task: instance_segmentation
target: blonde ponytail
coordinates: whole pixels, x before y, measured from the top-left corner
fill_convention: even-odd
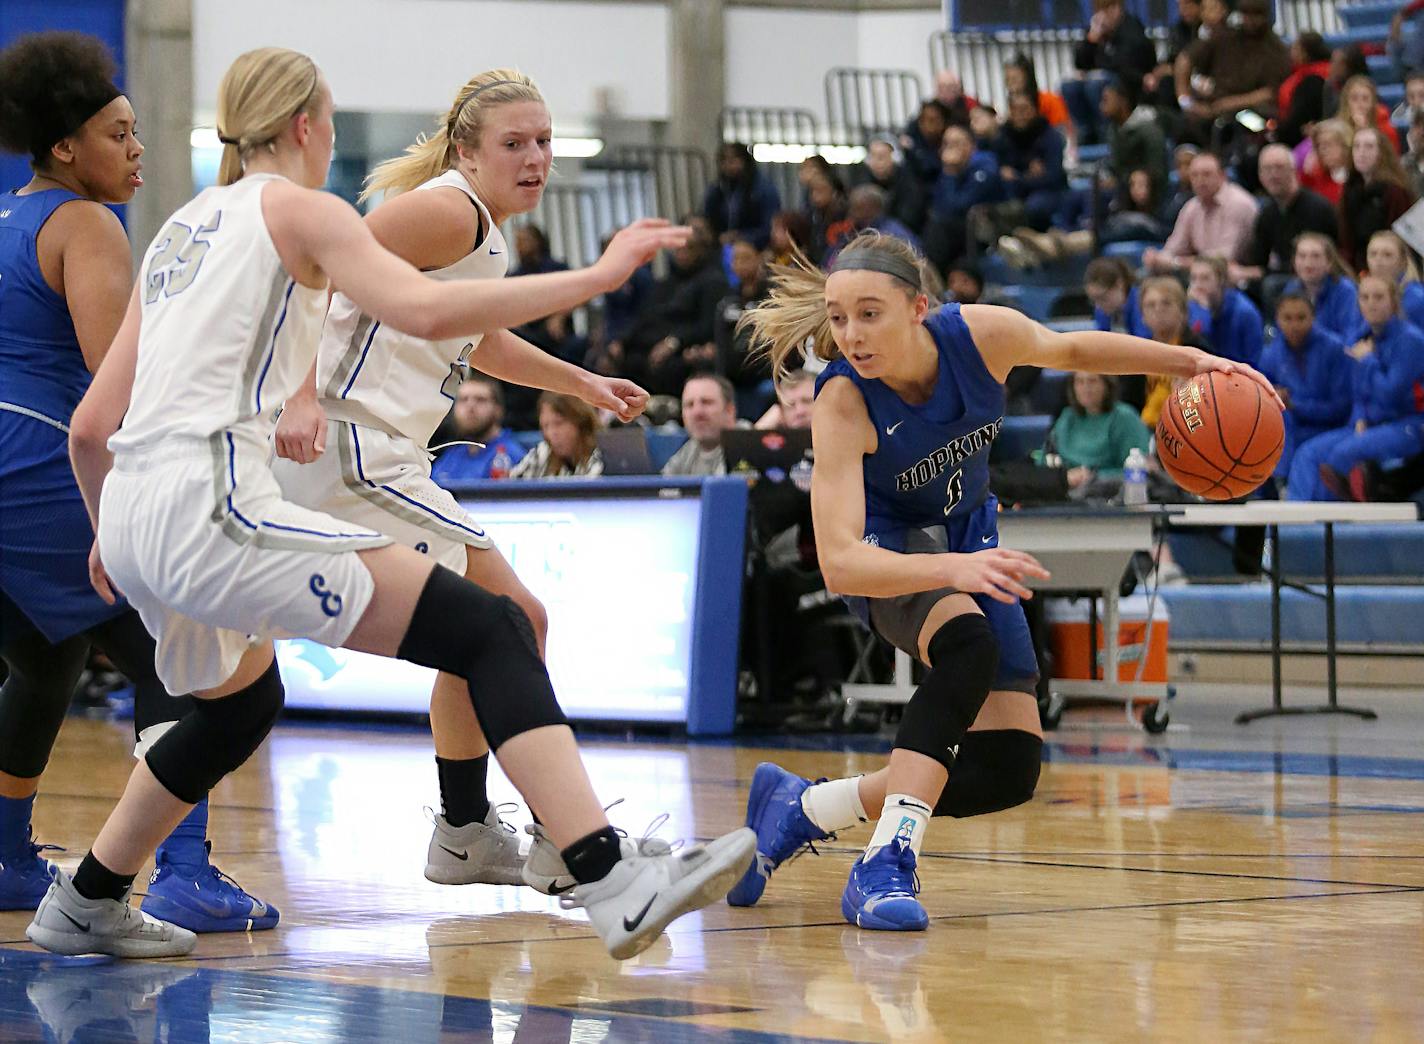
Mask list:
[[[460,89],[451,107],[438,121],[436,130],[430,135],[422,134],[402,155],[380,163],[366,179],[358,201],[363,203],[376,194],[394,195],[413,189],[450,169],[457,158],[457,144],[473,150],[478,148],[488,112],[495,106],[517,102],[543,102],[543,98],[532,79],[512,69],[495,69],[478,74]]]
[[[793,243],[791,263],[770,265],[772,288],[765,302],[744,312],[737,325],[738,331],[751,330],[754,355],[764,355],[770,360],[774,380],[780,380],[804,359],[807,343],[818,358],[829,363],[840,355],[832,334],[825,298],[827,273],[813,264]],[[902,276],[898,277],[908,294],[924,293],[934,303],[940,299],[937,277],[911,245],[902,239],[871,230],[862,231],[842,248],[840,256],[879,258],[907,274],[918,273],[918,289]]]
[[[219,87],[217,122],[218,135],[224,146],[218,176],[218,185],[229,185],[242,178],[245,158],[256,148],[271,145],[295,115],[310,111],[317,97],[320,73],[312,58],[298,52],[276,47],[266,47],[244,53],[235,60],[225,74]]]

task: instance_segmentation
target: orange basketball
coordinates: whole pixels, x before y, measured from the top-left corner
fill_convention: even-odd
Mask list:
[[[1156,452],[1166,471],[1184,490],[1211,500],[1223,501],[1239,498],[1255,490],[1271,476],[1284,448],[1284,427],[1281,409],[1257,382],[1241,375],[1212,372],[1175,385],[1162,411],[1156,430]]]

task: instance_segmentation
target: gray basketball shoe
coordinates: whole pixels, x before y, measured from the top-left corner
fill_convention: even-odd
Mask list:
[[[496,806],[492,802],[484,821],[453,828],[441,814],[431,812],[435,830],[429,845],[425,877],[432,882],[449,885],[480,883],[518,885],[526,883],[521,874],[525,861],[517,832],[500,818],[500,809],[515,809],[514,805]]]
[[[189,953],[196,944],[196,935],[186,929],[151,917],[132,907],[128,902],[129,892],[120,900],[85,898],[75,890],[70,875],[60,871],[40,904],[25,934],[32,942],[51,952],[64,955],[105,954],[123,958],[145,958],[179,956]]]

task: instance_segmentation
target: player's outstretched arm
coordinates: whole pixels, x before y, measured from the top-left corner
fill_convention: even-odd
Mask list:
[[[631,381],[597,375],[555,357],[509,331],[500,331],[484,338],[469,361],[476,369],[498,379],[530,387],[574,396],[599,409],[609,409],[625,422],[632,421],[646,409],[649,396],[645,390]]]
[[[819,564],[829,591],[840,594],[885,598],[948,587],[971,593],[985,593],[1002,602],[1033,596],[1021,581],[1027,576],[1047,579],[1049,574],[1031,555],[998,547],[972,553],[902,554],[865,543],[865,493],[862,470],[864,457],[876,449],[876,436],[860,394],[847,378],[832,378],[819,394],[812,427],[815,456],[812,479],[812,508]]]
[[[313,285],[323,274],[366,313],[395,328],[426,340],[485,334],[573,308],[599,294],[614,289],[661,250],[682,244],[691,231],[648,218],[620,231],[598,262],[584,269],[505,280],[466,280],[439,282],[423,277],[415,268],[381,246],[351,206],[331,195],[275,181],[264,190],[263,211],[280,255],[293,273],[305,272]]]
[[[1012,309],[997,306],[975,305],[963,307],[963,315],[991,373],[1002,382],[1014,366],[1023,365],[1107,374],[1153,374],[1185,378],[1208,372],[1239,373],[1257,382],[1272,400],[1284,407],[1269,380],[1249,365],[1221,358],[1188,346],[1173,346],[1129,335],[1096,331],[1055,332]]]

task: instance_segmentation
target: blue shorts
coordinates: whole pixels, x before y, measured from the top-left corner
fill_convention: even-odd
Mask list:
[[[35,628],[50,642],[60,641],[126,611],[124,602],[111,606],[104,603],[88,581],[88,558],[94,538],[88,515],[70,466],[66,433],[45,422],[0,409],[0,638]]]
[[[900,553],[970,553],[998,546],[997,501],[992,497],[974,513],[931,527],[894,527],[872,521],[867,527],[867,541]],[[997,638],[1001,652],[993,690],[1035,693],[1038,676],[1037,657],[1023,610],[1018,601],[1006,604],[981,593],[971,595]],[[845,597],[846,603],[863,624],[897,648],[919,660],[919,635],[934,606],[945,597],[959,592],[952,588],[943,588],[890,598]]]

